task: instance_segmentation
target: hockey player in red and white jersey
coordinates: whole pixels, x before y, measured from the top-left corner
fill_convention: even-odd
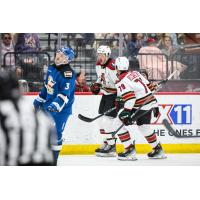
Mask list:
[[[102,114],[108,110],[115,107],[115,100],[117,96],[117,91],[115,85],[116,80],[117,82],[117,72],[115,68],[115,60],[110,57],[111,55],[111,50],[109,46],[101,45],[97,50],[97,60],[96,67],[97,77],[98,77],[96,82],[92,84],[90,88],[94,95],[95,94],[99,94],[100,91],[103,94],[100,102],[99,109],[99,114]],[[113,127],[114,119],[117,115],[117,114],[116,110],[114,110],[108,114],[105,115],[99,119],[99,123],[100,133],[102,137],[103,135],[103,145],[96,149],[95,152],[97,156],[107,157],[116,156],[115,139],[116,138],[113,138],[111,133],[114,129]]]
[[[116,126],[119,127],[123,123],[126,125],[118,132],[118,136],[120,140],[124,145],[125,151],[118,154],[118,160],[136,160],[136,154],[135,147],[134,143],[132,143],[130,135],[127,126],[133,124],[134,118],[135,120],[139,131],[146,139],[153,149],[153,151],[147,154],[149,158],[166,158],[160,143],[157,138],[156,134],[152,132],[150,124],[151,120],[152,113],[157,106],[157,100],[148,87],[149,81],[142,76],[139,72],[135,71],[130,72],[128,71],[129,65],[129,60],[125,57],[117,57],[115,64],[119,80],[116,84],[117,90],[117,96],[121,97],[124,103],[123,108],[119,111],[118,116],[119,117],[116,121]],[[156,108],[156,112],[153,114],[158,117],[159,113]],[[137,111],[138,107],[141,109]],[[133,116],[134,112],[136,114]]]

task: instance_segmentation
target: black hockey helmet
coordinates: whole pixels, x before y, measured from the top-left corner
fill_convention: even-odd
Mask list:
[[[0,100],[18,100],[20,96],[19,86],[17,78],[15,73],[8,72],[6,71],[2,71],[4,72],[0,72]]]

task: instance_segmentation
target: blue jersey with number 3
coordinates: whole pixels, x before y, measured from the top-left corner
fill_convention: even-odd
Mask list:
[[[74,72],[69,65],[64,65],[57,67],[54,65],[50,65],[48,68],[47,76],[46,77],[45,86],[41,91],[39,95],[39,96],[47,101],[44,104],[44,109],[46,110],[49,105],[53,102],[58,103],[62,108],[63,109],[59,112],[64,114],[66,112],[69,114],[73,113],[72,112],[72,105],[74,101],[75,85],[75,81],[76,77]],[[61,100],[60,96],[65,97],[67,97],[67,102],[61,101]]]

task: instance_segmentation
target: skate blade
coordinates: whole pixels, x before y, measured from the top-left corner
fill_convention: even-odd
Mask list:
[[[96,153],[95,155],[98,157],[116,157],[116,153],[105,154],[103,153]]]
[[[129,157],[131,158],[123,157],[117,157],[118,160],[123,161],[134,161],[139,160],[135,157],[131,157],[133,158]]]
[[[160,155],[162,156],[152,157],[147,157],[150,159],[166,159],[168,157],[165,155]]]

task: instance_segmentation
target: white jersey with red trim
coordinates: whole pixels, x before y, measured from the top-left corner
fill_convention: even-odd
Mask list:
[[[140,109],[143,110],[148,110],[156,106],[157,102],[156,98],[155,97],[152,93],[148,86],[150,85],[149,81],[142,76],[139,72],[135,71],[131,72],[128,72],[121,74],[119,78],[119,82],[116,83],[117,91],[117,96],[123,97],[122,98],[124,102],[124,108],[127,109],[132,110],[130,109],[136,108],[136,109],[142,105],[145,105]]]
[[[110,58],[109,59],[104,65],[100,65],[99,63],[96,63],[96,70],[97,76],[98,78],[96,82],[101,84],[102,85],[101,92],[105,95],[115,94],[117,91],[115,84],[118,79],[117,76],[117,72],[114,65],[115,65],[115,60]]]

